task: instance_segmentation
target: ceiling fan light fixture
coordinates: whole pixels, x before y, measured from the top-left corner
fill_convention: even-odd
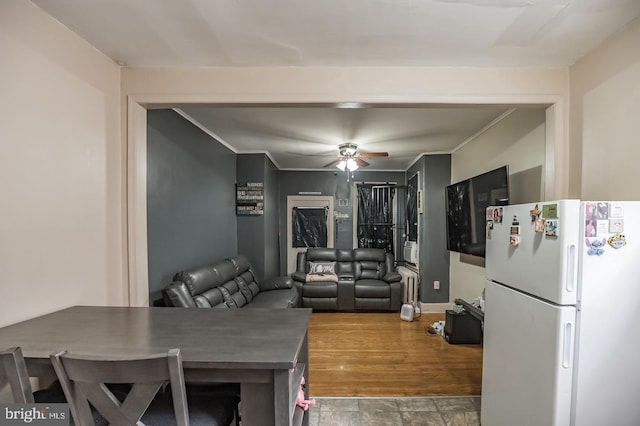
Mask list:
[[[355,160],[352,158],[348,158],[350,159],[346,160],[346,168],[350,171],[354,171],[358,169],[359,167]]]
[[[344,171],[347,165],[347,161],[346,160],[342,160],[336,164],[336,167],[342,171]]]
[[[342,156],[353,157],[357,152],[357,145],[355,144],[350,143],[346,143],[339,146],[339,151]]]

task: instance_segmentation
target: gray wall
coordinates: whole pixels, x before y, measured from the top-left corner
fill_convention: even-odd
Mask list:
[[[407,180],[417,172],[420,172],[419,188],[423,193],[423,213],[418,215],[419,227],[419,256],[420,286],[419,293],[420,301],[428,303],[445,303],[449,301],[450,278],[449,273],[450,268],[449,253],[446,247],[445,187],[451,183],[451,156],[447,154],[442,155],[425,155],[413,164],[406,174]],[[435,290],[433,284],[435,280],[440,281],[440,290]]]
[[[334,196],[334,210],[338,213],[347,213],[350,217],[336,222],[335,247],[349,249],[353,247],[353,225],[352,182],[393,182],[404,188],[408,177],[420,170],[420,187],[424,195],[424,213],[419,215],[420,227],[420,301],[430,303],[447,302],[449,297],[449,255],[445,245],[444,187],[450,183],[450,155],[423,156],[406,172],[357,171],[351,182],[347,182],[345,172],[323,171],[279,171],[265,154],[235,154],[171,110],[153,110],[148,112],[147,197],[149,277],[150,300],[160,299],[160,289],[169,284],[174,273],[183,269],[213,263],[240,253],[248,257],[260,279],[281,275],[286,269],[286,220],[287,196],[309,191]],[[264,182],[265,208],[264,215],[253,217],[235,217],[235,182]],[[441,290],[433,290],[433,280],[441,281]],[[340,206],[338,200],[348,200],[348,205]],[[401,229],[396,235],[402,243]]]
[[[352,181],[379,182],[394,182],[400,185],[405,185],[405,172],[380,172],[356,171],[354,177],[351,182],[347,182],[345,172],[327,170],[329,171],[278,171],[279,193],[279,227],[281,231],[280,254],[280,271],[286,271],[287,213],[287,195],[297,195],[301,192],[319,192],[323,195],[334,195],[334,212],[350,214],[347,220],[340,220],[335,223],[335,248],[353,249],[353,208],[351,196]],[[338,199],[348,200],[348,206],[339,206]]]
[[[209,264],[237,254],[237,232],[235,210],[236,155],[231,151],[191,124],[172,110],[150,110],[148,114],[147,167],[147,220],[149,288],[151,302],[161,297],[160,290],[170,282],[174,273],[189,267]]]
[[[279,213],[277,168],[265,154],[239,154],[237,158],[237,182],[262,182],[264,190],[264,214],[259,216],[237,216],[238,254],[244,254],[249,259],[259,279],[269,278],[279,275],[278,242],[278,217]]]

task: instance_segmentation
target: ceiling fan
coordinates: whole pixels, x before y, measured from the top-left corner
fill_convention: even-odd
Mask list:
[[[357,152],[357,144],[351,143],[345,143],[338,146],[339,154],[335,160],[325,165],[324,167],[328,167],[335,166],[344,171],[345,170],[353,171],[361,167],[365,167],[370,164],[361,158],[370,157],[388,157],[388,152]]]

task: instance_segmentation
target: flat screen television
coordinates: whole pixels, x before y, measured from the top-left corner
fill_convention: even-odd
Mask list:
[[[485,256],[486,229],[486,208],[491,205],[505,205],[509,204],[508,166],[504,166],[485,173],[450,185],[446,187],[447,249],[451,251],[483,257]]]

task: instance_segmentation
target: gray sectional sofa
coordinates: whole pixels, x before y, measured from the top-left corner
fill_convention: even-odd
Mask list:
[[[212,265],[199,267],[179,272],[174,275],[172,283],[163,289],[163,298],[166,306],[183,307],[220,308],[287,308],[300,306],[299,290],[290,277],[277,277],[269,280],[257,281],[255,273],[246,257],[241,255]]]

